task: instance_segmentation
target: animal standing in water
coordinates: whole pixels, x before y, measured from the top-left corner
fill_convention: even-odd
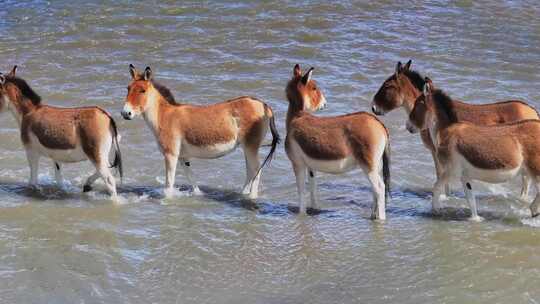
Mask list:
[[[435,212],[440,211],[440,199],[444,186],[453,178],[460,178],[472,214],[471,220],[478,221],[482,219],[478,215],[476,201],[473,191],[473,181],[477,180],[489,183],[503,183],[520,174],[525,174],[530,177],[536,186],[537,194],[530,208],[533,217],[537,216],[540,199],[540,156],[538,152],[540,145],[540,120],[527,120],[505,124],[489,126],[479,126],[471,123],[459,121],[451,98],[446,95],[442,90],[435,89],[430,79],[426,77],[424,89],[424,98],[417,102],[411,112],[407,124],[407,128],[412,134],[421,130],[427,130],[432,138],[436,138],[435,145],[440,166],[440,175],[434,185],[432,206]]]
[[[279,142],[279,137],[274,120],[274,114],[270,106],[255,98],[244,96],[211,105],[196,105],[177,103],[169,89],[153,80],[151,68],[147,67],[143,73],[138,72],[133,65],[129,65],[132,79],[128,87],[128,92],[122,114],[124,118],[129,120],[141,114],[155,136],[159,147],[165,158],[166,179],[165,194],[169,197],[173,190],[177,163],[179,159],[186,177],[193,188],[194,193],[201,193],[193,177],[190,165],[190,158],[213,159],[218,158],[233,152],[239,145],[243,149],[246,162],[246,179],[242,192],[252,198],[257,198],[261,170],[271,159]],[[260,167],[259,163],[258,152],[269,128],[273,137],[270,151]]]
[[[390,189],[390,156],[389,135],[387,129],[374,115],[364,112],[360,112],[331,117],[319,117],[309,113],[323,108],[326,104],[326,99],[312,78],[313,68],[310,68],[303,76],[299,64],[293,68],[293,78],[287,83],[286,92],[289,105],[286,121],[287,133],[285,144],[286,151],[292,165],[296,179],[300,206],[300,214],[306,214],[307,206],[304,197],[304,192],[306,173],[308,174],[312,208],[317,208],[318,201],[315,177],[317,171],[335,174],[345,173],[357,168],[362,169],[371,183],[374,199],[371,218],[385,220],[385,201]]]
[[[96,168],[96,172],[88,178],[84,184],[84,191],[90,191],[93,183],[101,176],[112,198],[116,199],[117,193],[115,179],[111,172],[110,167],[117,167],[122,178],[122,163],[120,149],[118,142],[118,133],[115,122],[107,112],[98,107],[61,108],[43,104],[40,97],[33,90],[26,81],[16,76],[16,66],[6,75],[0,75],[0,103],[4,104],[0,109],[9,109],[16,119],[19,125],[21,133],[21,138],[31,170],[29,184],[36,187],[38,180],[39,159],[43,156],[54,160],[56,181],[60,186],[63,182],[61,171],[61,164],[79,162],[89,159]],[[111,165],[109,161],[109,153],[114,150],[114,160]]]
[[[416,103],[418,98],[423,98],[422,91],[425,84],[424,78],[417,72],[410,69],[412,62],[410,59],[404,66],[399,61],[395,69],[395,73],[386,80],[375,95],[372,104],[372,111],[378,115],[382,115],[400,107],[404,109],[409,116]],[[519,121],[527,119],[538,119],[539,117],[537,112],[534,108],[522,101],[516,100],[512,100],[486,104],[469,104],[456,100],[450,100],[458,121],[469,122],[478,125],[492,125],[501,124]],[[429,149],[434,160],[437,178],[440,176],[440,168],[434,143],[427,130],[420,131],[420,133],[423,144]],[[528,196],[529,183],[527,179],[527,175],[523,175],[523,183],[521,196],[523,200]],[[449,189],[447,184],[444,191],[449,195]]]

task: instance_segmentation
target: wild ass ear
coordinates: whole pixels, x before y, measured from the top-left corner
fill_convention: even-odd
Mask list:
[[[399,62],[396,65],[395,71],[395,75],[398,76],[398,75],[402,70],[403,69],[401,61],[397,61]]]
[[[410,70],[410,67],[412,63],[412,60],[410,60],[404,65],[403,70],[408,71]]]
[[[1,74],[0,75],[0,85],[4,85],[5,81],[5,76]]]
[[[300,64],[296,64],[294,67],[293,72],[293,76],[296,77],[300,77],[302,73],[301,69],[299,65]]]
[[[143,77],[144,75],[144,80],[148,81],[151,80],[152,76],[152,72],[151,68],[147,66],[145,69],[144,73]]]
[[[426,96],[432,92],[433,90],[433,84],[430,78],[429,77],[425,77],[425,82],[423,90],[423,94]]]
[[[314,69],[314,67],[311,67],[305,74],[302,78],[301,80],[304,85],[306,85],[311,79],[312,73]]]
[[[14,65],[11,71],[9,72],[8,77],[15,77],[17,68],[17,65]]]
[[[136,80],[136,79],[139,74],[137,70],[133,64],[130,64],[129,66],[130,72],[132,79]]]

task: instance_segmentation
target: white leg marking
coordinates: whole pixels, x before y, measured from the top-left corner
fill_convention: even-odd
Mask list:
[[[55,177],[56,182],[59,187],[62,187],[63,185],[63,176],[61,170],[61,164],[58,162],[54,162],[53,165],[54,165]]]
[[[476,199],[472,190],[472,186],[471,182],[464,179],[462,181],[463,188],[466,196],[466,198],[469,204],[471,212],[471,216],[470,220],[478,222],[483,220],[484,219],[479,216],[478,217]]]
[[[174,191],[174,186],[176,169],[178,160],[178,156],[176,155],[170,154],[166,154],[165,157],[166,180],[165,185],[165,189],[164,191],[165,197],[170,197],[173,195]]]
[[[261,179],[262,170],[255,178],[251,184],[250,182],[256,174],[258,169],[260,165],[258,155],[258,150],[248,149],[250,148],[244,148],[245,159],[246,163],[246,180],[241,194],[249,194],[249,198],[254,199],[258,198],[258,192],[260,177]]]
[[[38,185],[38,178],[39,160],[40,156],[38,152],[30,149],[26,149],[26,153],[30,168],[30,175],[29,184],[34,187]]]
[[[295,173],[297,189],[298,193],[299,201],[299,215],[303,215],[307,214],[306,202],[304,197],[305,181],[306,168],[303,166],[294,166],[293,164],[294,173]]]
[[[316,178],[316,173],[313,169],[308,169],[308,176],[310,191],[311,207],[315,209],[318,209],[318,196]]]
[[[373,219],[386,220],[385,209],[385,187],[384,182],[377,169],[372,171],[367,173],[369,181],[370,181],[372,188],[374,199],[372,210],[371,218]]]
[[[97,166],[96,167],[105,184],[108,191],[111,196],[111,197],[115,202],[117,200],[117,196],[116,185],[115,179],[110,170],[108,165],[108,161],[102,161],[101,163],[97,164]]]
[[[535,198],[531,204],[530,206],[531,214],[532,217],[535,217],[539,215],[538,208],[540,204],[540,183],[538,180],[538,178],[534,177],[535,181],[536,180],[535,184],[536,192],[537,192]],[[533,178],[529,179],[532,180],[533,180]]]
[[[526,172],[523,172],[522,175],[522,190],[520,196],[521,199],[523,200],[527,200],[528,198],[529,193],[530,185],[532,182],[532,180]]]
[[[198,186],[193,177],[193,174],[191,168],[191,164],[188,159],[181,159],[181,162],[184,169],[184,173],[189,183],[192,187],[193,194],[196,195],[201,195],[203,194],[200,190]]]
[[[440,202],[442,194],[444,187],[447,183],[447,181],[441,176],[442,177],[438,178],[433,187],[432,208],[432,212],[435,214],[439,214],[441,210],[441,206]]]

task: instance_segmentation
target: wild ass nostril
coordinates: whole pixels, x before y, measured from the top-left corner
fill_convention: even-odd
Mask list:
[[[378,110],[376,106],[377,105],[372,105],[372,109],[371,107],[373,113],[377,115],[384,115],[384,112]]]
[[[132,115],[131,111],[121,111],[121,114],[124,119],[129,120],[131,119]]]

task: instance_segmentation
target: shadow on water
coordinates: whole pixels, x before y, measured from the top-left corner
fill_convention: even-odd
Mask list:
[[[387,203],[386,210],[388,217],[418,217],[436,220],[449,221],[467,221],[471,215],[469,208],[449,207],[444,207],[439,214],[432,213],[430,208],[431,196],[431,191],[425,189],[405,188],[393,188],[390,201]],[[243,209],[263,215],[280,216],[285,216],[299,213],[299,206],[287,203],[271,201],[264,197],[253,200],[236,191],[206,186],[199,186],[203,193],[202,197],[206,199],[221,203],[230,207]],[[46,184],[35,187],[29,187],[27,183],[11,182],[0,183],[0,191],[38,200],[68,200],[72,199],[87,200],[86,194],[78,187],[72,185],[59,187],[55,184]],[[320,186],[336,189],[343,188],[347,190],[349,194],[326,198],[325,201],[341,202],[345,205],[350,205],[367,210],[371,210],[373,204],[370,186],[356,186],[333,184],[324,184]],[[134,195],[138,197],[146,197],[152,200],[160,200],[165,199],[161,187],[149,186],[139,186],[123,185],[118,187],[118,194],[127,196]],[[503,213],[482,210],[479,214],[487,221],[503,221],[511,223],[519,222],[518,217]],[[308,208],[307,214],[311,216],[324,215],[331,217],[339,217],[343,216],[338,209],[320,209]],[[413,199],[426,200],[427,208],[399,206],[399,202]],[[191,188],[187,185],[179,185],[177,189],[182,192],[189,193]],[[452,193],[452,198],[464,199],[463,193]],[[104,189],[94,189],[93,191],[107,195]],[[358,199],[350,199],[351,193],[362,197]],[[486,196],[476,196],[480,200],[485,197],[491,197],[491,194]]]

